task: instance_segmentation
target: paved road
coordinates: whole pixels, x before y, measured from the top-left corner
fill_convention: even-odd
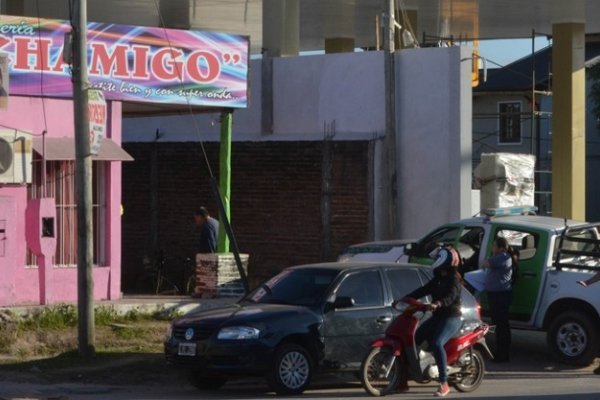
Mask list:
[[[163,399],[183,400],[188,399],[233,399],[237,400],[278,398],[275,394],[266,392],[262,386],[254,385],[230,385],[217,392],[199,392],[190,387],[168,388],[87,386],[73,385],[58,385],[51,388],[38,386],[25,388],[22,383],[18,387],[2,384],[1,392],[8,391],[0,398],[15,400],[19,399],[52,400],[102,400],[106,399],[117,400],[134,399],[138,400]],[[537,400],[557,400],[561,399],[578,400],[597,400],[600,396],[600,377],[596,376],[571,374],[516,374],[512,373],[500,374],[491,372],[486,380],[475,393],[457,393],[453,390],[448,397],[476,399],[506,400],[513,398]],[[306,391],[303,395],[295,398],[321,400],[360,398],[370,398],[358,384],[346,384],[341,387],[319,387]],[[387,398],[412,400],[431,399],[436,387],[432,385],[412,386],[409,393],[391,396]]]
[[[593,366],[585,368],[573,368],[555,363],[550,357],[545,346],[545,335],[535,332],[515,332],[513,347],[512,361],[507,364],[488,363],[486,376],[481,387],[473,393],[457,393],[453,390],[448,397],[455,398],[506,400],[513,398],[533,400],[557,400],[561,399],[586,400],[600,400],[600,377],[592,374]],[[49,385],[35,385],[24,383],[0,382],[0,399],[73,400],[114,400],[137,399],[142,400],[177,399],[253,399],[278,398],[274,394],[268,392],[263,382],[246,380],[230,383],[219,391],[209,392],[200,392],[189,386],[164,387],[154,386],[112,386],[71,384]],[[368,396],[352,376],[330,376],[325,379],[321,378],[311,389],[298,398],[304,399],[327,399],[369,398]],[[410,393],[391,396],[387,398],[412,400],[433,398],[432,394],[436,389],[435,385],[424,385],[412,384]]]

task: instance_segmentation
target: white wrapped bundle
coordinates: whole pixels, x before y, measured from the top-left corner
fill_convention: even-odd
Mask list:
[[[474,171],[475,185],[481,188],[481,208],[493,208],[529,205],[534,205],[534,193],[535,189],[534,180],[535,159],[534,155],[507,153],[482,153],[481,162]]]

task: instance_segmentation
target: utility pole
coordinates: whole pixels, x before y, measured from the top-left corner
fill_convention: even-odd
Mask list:
[[[395,0],[386,0],[386,9],[384,17],[384,31],[383,35],[384,43],[384,66],[385,88],[385,126],[384,149],[386,156],[386,174],[385,178],[387,217],[387,239],[398,237],[399,229],[397,218],[398,208],[397,177],[396,143],[395,104],[395,69],[394,65],[395,39]]]
[[[90,147],[90,142],[88,102],[87,29],[87,0],[75,0],[73,4],[72,36],[73,46],[73,67],[72,71],[75,133],[76,161],[76,187],[78,251],[77,256],[78,282],[78,348],[80,355],[87,359],[95,356],[95,339],[92,268],[93,262],[92,197],[92,163]]]

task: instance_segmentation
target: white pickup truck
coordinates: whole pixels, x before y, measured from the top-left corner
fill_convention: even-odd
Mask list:
[[[532,209],[524,207],[483,210],[481,217],[474,217],[443,225],[435,229],[418,241],[404,245],[404,251],[410,262],[429,265],[432,261],[427,254],[440,243],[451,243],[458,249],[464,261],[464,272],[478,269],[484,259],[491,255],[491,244],[497,236],[504,236],[513,247],[519,251],[519,274],[515,285],[511,313],[511,327],[547,331],[547,345],[559,361],[574,365],[589,365],[600,351],[600,283],[589,288],[582,287],[576,281],[587,279],[600,269],[600,223],[592,224],[584,222],[543,216],[527,215]],[[484,293],[482,297],[482,308],[485,316],[487,307]],[[348,251],[359,252],[358,246],[351,247]]]

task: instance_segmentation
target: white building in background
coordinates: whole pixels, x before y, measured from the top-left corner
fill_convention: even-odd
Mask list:
[[[470,57],[470,50],[462,47],[403,50],[395,54],[396,75],[396,157],[399,237],[417,237],[438,224],[472,215],[471,194],[471,62],[461,61]],[[335,130],[334,140],[375,140],[375,154],[384,154],[385,111],[383,52],[374,51],[279,58],[272,59],[273,93],[272,132],[263,131],[261,121],[261,60],[252,61],[250,79],[250,107],[234,112],[233,141],[277,141],[322,140],[327,127]],[[162,133],[161,142],[193,141],[219,141],[218,114],[198,114],[194,116],[182,115],[135,118],[124,118],[123,129],[125,142],[152,141],[157,128]],[[387,216],[381,199],[385,190],[384,156],[376,156],[372,167],[373,181],[373,211],[374,239],[384,239]]]

